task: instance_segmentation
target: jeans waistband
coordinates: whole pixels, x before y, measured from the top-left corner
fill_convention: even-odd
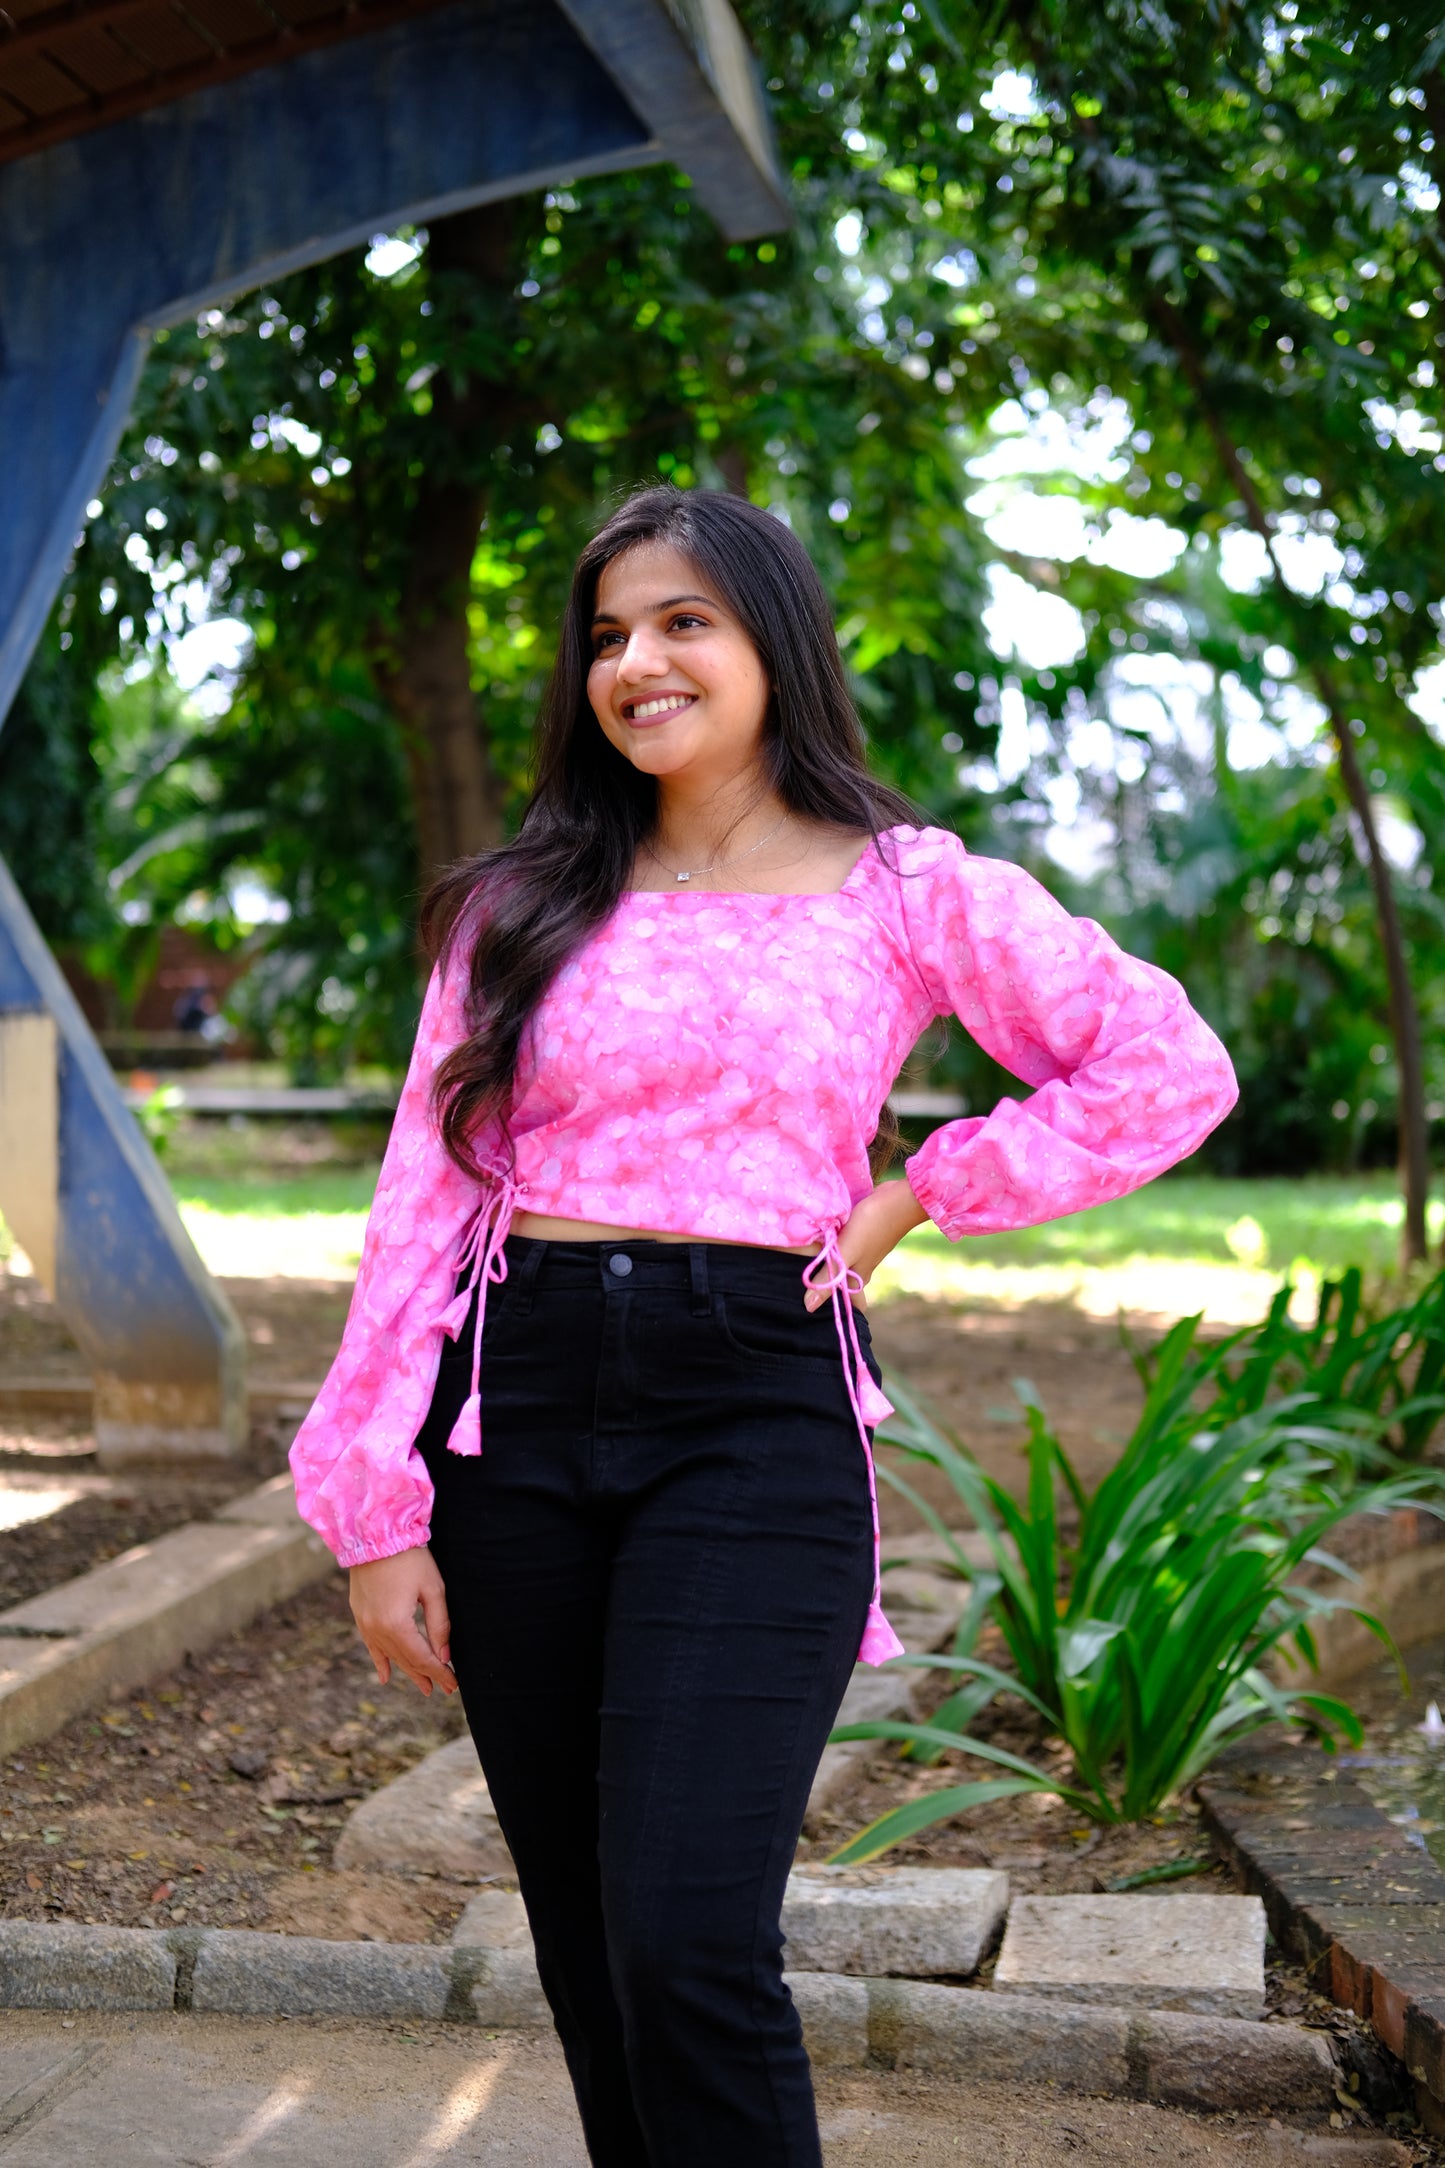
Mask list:
[[[705,1284],[727,1290],[799,1288],[809,1258],[798,1252],[750,1245],[621,1237],[583,1240],[555,1240],[510,1234],[503,1246],[509,1276],[519,1270],[532,1286],[599,1286],[615,1290],[622,1286],[693,1293],[697,1284],[699,1262],[705,1269]]]

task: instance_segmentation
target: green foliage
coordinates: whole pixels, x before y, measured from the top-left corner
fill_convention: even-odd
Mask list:
[[[1265,1667],[1286,1646],[1311,1663],[1314,1622],[1343,1607],[1389,1643],[1383,1627],[1353,1603],[1296,1579],[1306,1565],[1350,1576],[1321,1546],[1344,1517],[1413,1502],[1434,1510],[1437,1478],[1401,1467],[1382,1442],[1389,1421],[1407,1432],[1443,1403],[1406,1383],[1421,1355],[1437,1383],[1442,1288],[1363,1330],[1356,1282],[1331,1290],[1312,1333],[1290,1329],[1278,1304],[1262,1328],[1201,1349],[1194,1317],[1175,1326],[1146,1370],[1147,1395],[1141,1418],[1121,1457],[1092,1493],[1086,1492],[1030,1388],[1019,1386],[1029,1420],[1027,1501],[1020,1507],[895,1378],[887,1386],[900,1412],[879,1435],[906,1455],[942,1471],[989,1544],[991,1569],[975,1571],[938,1515],[896,1469],[881,1470],[948,1544],[955,1569],[973,1585],[952,1654],[895,1661],[956,1674],[959,1684],[929,1722],[848,1725],[834,1737],[899,1739],[924,1761],[951,1750],[1007,1768],[1013,1788],[1054,1792],[1094,1820],[1141,1819],[1198,1776],[1228,1743],[1276,1720],[1304,1724],[1327,1746],[1361,1736],[1352,1712],[1333,1695],[1277,1686]],[[1022,1699],[1069,1748],[1072,1783],[977,1738],[966,1727],[1000,1693]],[[881,1817],[833,1855],[839,1862],[860,1862],[981,1797],[967,1786],[931,1793]],[[987,1617],[997,1621],[1013,1664],[1007,1672],[972,1653]]]
[[[1264,1325],[1240,1339],[1232,1365],[1227,1355],[1213,1372],[1219,1386],[1209,1417],[1215,1424],[1260,1410],[1271,1392],[1304,1392],[1324,1410],[1366,1414],[1399,1458],[1416,1461],[1424,1454],[1436,1430],[1445,1399],[1445,1272],[1433,1276],[1411,1302],[1373,1315],[1364,1302],[1361,1271],[1354,1267],[1322,1286],[1315,1322],[1305,1328],[1290,1318],[1288,1285],[1277,1292]],[[1150,1381],[1149,1365],[1136,1356],[1142,1379]]]
[[[1265,5],[901,10],[892,0],[741,0],[797,211],[789,233],[729,247],[668,170],[599,177],[518,202],[504,260],[484,276],[447,257],[443,224],[388,276],[349,254],[170,332],[154,349],[134,418],[25,700],[0,741],[0,775],[28,743],[23,793],[63,822],[62,849],[6,831],[54,935],[88,939],[190,911],[266,954],[246,993],[252,1019],[303,1072],[403,1051],[415,1007],[413,746],[391,682],[428,510],[443,487],[479,535],[466,601],[471,679],[505,817],[524,793],[531,716],[574,547],[619,489],[656,476],[741,487],[793,520],[830,581],[876,764],[979,847],[1019,858],[1183,980],[1238,1057],[1244,1101],[1211,1149],[1219,1167],[1254,1170],[1381,1163],[1392,1153],[1396,1083],[1373,907],[1315,704],[1326,672],[1353,719],[1369,786],[1418,850],[1397,881],[1434,1070],[1430,1093],[1445,1106],[1445,926],[1430,870],[1445,848],[1441,747],[1406,703],[1418,671],[1437,660],[1445,509],[1438,430],[1442,276],[1440,70],[1431,18],[1302,2],[1287,18]],[[87,735],[100,662],[136,664],[194,621],[226,613],[245,634],[228,713],[194,712],[171,779],[164,717],[130,795],[106,799],[108,706]],[[992,647],[981,621],[994,568],[1078,612],[1078,651],[1048,667]],[[1076,512],[1072,541],[990,535],[1006,470]],[[1137,707],[1164,666],[1196,676],[1208,743]],[[1105,839],[1094,871],[1069,875],[1043,841],[1069,796]],[[983,1107],[1009,1082],[957,1035],[939,1070]],[[1241,576],[1235,547],[1258,511],[1274,529],[1285,580]],[[1139,518],[1176,538],[1173,565],[1143,576],[1118,569]],[[1273,735],[1274,753],[1249,768],[1229,753],[1230,719],[1245,712]],[[290,913],[248,933],[235,898],[255,883]],[[80,838],[98,830],[105,885],[87,877]],[[992,767],[1001,732],[1027,747],[1026,765]],[[44,676],[57,662],[70,680],[57,707]]]
[[[92,747],[94,687],[83,672],[68,668],[58,627],[52,622],[0,735],[0,851],[23,889],[43,933],[53,939],[70,940],[105,923],[107,915],[96,862],[98,779]]]
[[[137,1121],[158,1158],[166,1158],[183,1114],[184,1093],[178,1085],[169,1082],[156,1086],[135,1110]]]

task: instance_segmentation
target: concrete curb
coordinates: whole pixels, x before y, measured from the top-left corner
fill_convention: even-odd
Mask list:
[[[885,2068],[971,2078],[985,2068],[991,2077],[1206,2110],[1303,2110],[1331,2106],[1338,2074],[1328,2036],[1292,2026],[1065,2004],[915,1982],[805,1973],[788,1976],[814,2064],[833,2069]],[[307,2016],[447,2020],[501,2030],[546,2028],[548,2021],[530,1949],[344,1942],[231,1930],[158,1930],[0,1922],[0,2006],[50,2010],[192,2011],[235,2016]]]
[[[963,2077],[987,2070],[991,2078],[1023,2084],[1052,2084],[1069,2091],[1129,2097],[1200,2109],[1291,2109],[1330,2106],[1338,2076],[1328,2036],[1302,2028],[1240,2020],[1082,2005],[896,1980],[867,1982],[869,2059],[876,2065]]]
[[[1303,1962],[1321,1989],[1366,2022],[1415,2082],[1417,2111],[1428,2130],[1445,2129],[1445,1870],[1382,1811],[1347,1770],[1313,1748],[1242,1749],[1224,1759],[1197,1787],[1208,1829],[1241,1882],[1262,1897],[1277,1943]]]
[[[191,1523],[0,1614],[0,1757],[48,1737],[77,1715],[147,1683],[251,1622],[259,1613],[335,1569],[331,1554],[296,1514],[291,1477],[284,1474],[231,1501],[211,1521]]]

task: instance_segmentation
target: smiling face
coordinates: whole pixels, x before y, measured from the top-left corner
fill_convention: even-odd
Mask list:
[[[758,766],[771,691],[753,641],[692,561],[669,545],[638,544],[607,563],[599,579],[592,632],[593,659],[588,678],[588,697],[605,735],[632,765],[649,775],[722,785],[744,776]]]

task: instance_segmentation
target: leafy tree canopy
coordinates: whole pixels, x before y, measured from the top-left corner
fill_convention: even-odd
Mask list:
[[[0,754],[0,786],[50,773],[67,843],[4,837],[53,934],[118,946],[185,907],[239,939],[249,894],[275,899],[245,998],[276,1044],[304,1065],[401,1054],[414,1004],[413,901],[429,866],[500,833],[524,795],[529,725],[575,547],[617,492],[652,477],[744,489],[798,527],[829,580],[878,766],[978,847],[1019,857],[1181,977],[1229,1035],[1248,1089],[1219,1149],[1243,1166],[1301,1165],[1389,1147],[1410,1031],[1381,943],[1379,874],[1386,871],[1427,1062],[1445,1021],[1445,930],[1430,875],[1445,824],[1439,745],[1417,714],[1417,681],[1440,660],[1442,268],[1441,39],[1426,10],[1283,4],[1216,10],[1110,1],[1095,9],[752,2],[739,8],[762,64],[798,215],[790,232],[748,247],[724,244],[676,173],[644,170],[465,215],[298,275],[157,341],[129,434]],[[198,704],[155,698],[137,726],[138,686],[166,642],[221,616],[242,628],[235,664]],[[973,1092],[994,1088],[980,1056],[956,1046],[944,1063]],[[1445,1071],[1421,1079],[1416,1099],[1445,1101]]]

